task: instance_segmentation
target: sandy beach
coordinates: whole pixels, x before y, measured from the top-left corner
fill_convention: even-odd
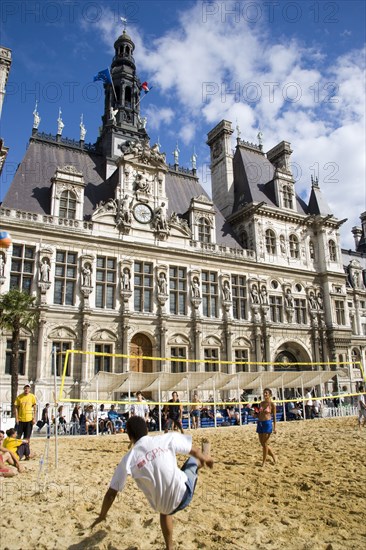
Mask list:
[[[366,546],[366,507],[365,490],[366,468],[365,452],[366,430],[356,431],[356,418],[343,418],[284,423],[278,423],[278,434],[272,436],[272,446],[278,457],[278,464],[260,468],[261,451],[254,426],[199,430],[193,433],[194,443],[199,444],[203,435],[210,437],[215,464],[214,471],[201,471],[194,499],[189,507],[175,516],[175,540],[177,549],[193,550],[201,548],[212,550],[257,549],[327,550],[360,549]],[[25,472],[13,479],[0,479],[1,539],[0,550],[58,549],[151,550],[164,548],[158,515],[151,510],[144,496],[130,477],[124,491],[115,502],[106,521],[93,529],[89,528],[100,509],[101,502],[115,467],[127,449],[127,434],[111,436],[59,437],[59,466],[57,472],[54,467],[54,440],[50,441],[48,465],[44,464],[40,475],[40,458],[45,450],[46,440],[33,438],[32,446],[38,457],[24,464]],[[185,457],[179,457],[180,464]]]

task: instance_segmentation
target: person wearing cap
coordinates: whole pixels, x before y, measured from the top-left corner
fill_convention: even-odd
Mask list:
[[[15,419],[17,431],[17,436],[20,440],[23,437],[28,440],[31,436],[34,425],[36,421],[37,406],[36,401],[36,397],[31,393],[29,384],[26,384],[23,389],[23,393],[18,395],[14,403],[15,407]]]

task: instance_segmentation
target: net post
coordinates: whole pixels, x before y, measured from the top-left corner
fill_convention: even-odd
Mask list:
[[[57,355],[56,347],[52,347],[52,357],[54,373],[54,388],[55,410],[55,415],[54,413],[55,419],[54,433],[55,437],[55,468],[57,471],[58,467],[58,438],[57,411],[57,384],[56,361],[56,353]]]

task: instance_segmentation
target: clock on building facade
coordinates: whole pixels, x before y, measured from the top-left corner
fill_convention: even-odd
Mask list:
[[[135,218],[138,222],[146,224],[147,223],[151,222],[151,221],[153,217],[153,213],[151,209],[148,205],[141,203],[139,203],[134,206],[133,213]]]

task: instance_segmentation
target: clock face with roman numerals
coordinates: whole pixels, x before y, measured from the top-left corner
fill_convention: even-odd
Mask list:
[[[143,223],[144,224],[148,223],[152,220],[153,214],[151,209],[148,205],[141,203],[139,203],[134,206],[133,213],[135,218],[139,223]]]

